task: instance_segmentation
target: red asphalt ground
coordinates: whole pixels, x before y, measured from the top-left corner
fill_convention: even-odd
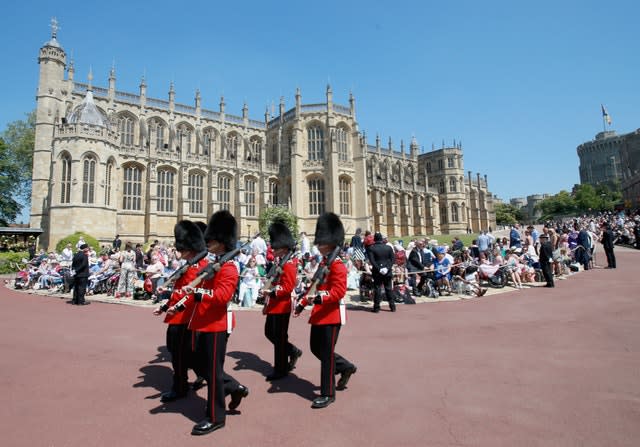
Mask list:
[[[533,288],[471,300],[400,306],[397,313],[381,312],[350,311],[348,324],[341,331],[337,351],[359,366],[347,389],[338,393],[336,402],[322,411],[309,408],[319,388],[319,361],[309,352],[307,317],[291,320],[291,340],[305,352],[292,376],[272,386],[263,380],[272,359],[272,348],[263,335],[263,316],[258,312],[237,312],[238,326],[229,342],[226,370],[250,388],[250,395],[241,403],[238,414],[228,414],[226,428],[202,437],[190,436],[191,426],[202,418],[205,390],[165,406],[158,400],[160,392],[169,388],[172,374],[164,345],[165,325],[146,308],[98,303],[83,307],[71,306],[61,299],[26,294],[0,287],[0,387],[3,404],[0,408],[0,444],[7,447],[144,446],[368,446],[640,446],[640,336],[639,251],[616,249],[619,267],[615,270],[595,269],[558,282],[555,289]]]

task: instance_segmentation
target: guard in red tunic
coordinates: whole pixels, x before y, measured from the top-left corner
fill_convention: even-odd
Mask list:
[[[249,389],[224,372],[224,364],[228,337],[235,325],[235,318],[228,306],[237,288],[239,276],[238,268],[233,260],[221,263],[220,268],[212,278],[205,280],[194,288],[188,286],[182,289],[187,293],[192,293],[196,303],[192,313],[189,327],[194,333],[194,344],[196,372],[205,378],[207,385],[207,395],[206,418],[193,427],[191,435],[203,435],[224,427],[226,418],[225,397],[230,394],[229,410],[236,410],[242,399],[249,394]],[[206,229],[204,236],[209,252],[218,256],[219,261],[228,253],[235,249],[237,237],[237,221],[226,209],[213,214]]]
[[[295,241],[290,231],[284,222],[277,220],[269,227],[270,245],[274,252],[275,258],[268,280],[272,282],[262,291],[265,301],[263,312],[266,316],[264,331],[265,336],[274,346],[274,371],[265,378],[269,381],[273,381],[286,377],[291,370],[295,368],[298,358],[302,355],[302,351],[289,342],[288,331],[292,305],[291,296],[296,284],[298,263],[296,258],[292,256],[295,246]]]
[[[344,227],[338,216],[333,213],[324,213],[317,221],[314,241],[323,257],[323,261],[318,268],[322,268],[326,265],[328,271],[322,282],[317,288],[316,296],[305,296],[296,308],[296,317],[308,302],[314,304],[309,321],[311,325],[310,340],[310,348],[312,352],[321,362],[321,396],[315,398],[312,404],[312,408],[323,408],[335,401],[335,391],[345,389],[350,378],[357,370],[356,366],[335,352],[335,347],[341,327],[345,322],[346,316],[344,299],[347,289],[347,270],[341,259],[333,254],[343,246],[345,235]],[[341,375],[336,387],[335,378],[336,373]]]
[[[185,304],[185,311],[166,315],[164,322],[168,324],[166,338],[167,348],[171,355],[171,360],[174,373],[172,388],[161,395],[161,401],[167,403],[186,396],[189,388],[188,381],[188,369],[193,363],[193,356],[191,344],[192,333],[188,328],[189,319],[193,311],[194,301],[189,299]],[[166,311],[184,297],[184,292],[180,289],[194,280],[197,274],[207,263],[207,259],[202,259],[207,250],[201,230],[197,224],[187,220],[182,220],[174,227],[175,245],[176,250],[180,252],[182,258],[187,262],[185,272],[173,283],[173,290],[168,301],[153,311],[154,315],[159,315]],[[201,386],[201,378],[194,381],[194,388]],[[156,290],[160,294],[167,289],[160,287]],[[201,258],[198,262],[193,262],[197,257]]]

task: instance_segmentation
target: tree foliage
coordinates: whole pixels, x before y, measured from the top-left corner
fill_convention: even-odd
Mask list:
[[[0,224],[4,225],[15,220],[25,204],[30,202],[32,161],[35,138],[35,111],[28,115],[26,120],[19,120],[8,124],[0,138]]]
[[[543,220],[547,220],[559,216],[564,216],[588,213],[604,210],[611,210],[620,201],[622,196],[619,189],[611,189],[607,184],[602,184],[594,186],[587,184],[582,184],[575,187],[572,194],[564,190],[540,202],[537,206],[541,211]]]
[[[259,215],[259,230],[261,235],[264,239],[268,239],[268,229],[272,222],[277,219],[282,219],[291,232],[295,239],[297,239],[298,229],[297,217],[287,208],[283,207],[268,207]]]
[[[516,223],[522,221],[523,217],[523,213],[516,207],[510,204],[501,203],[495,206],[496,220],[497,225],[511,225]]]
[[[61,253],[67,244],[71,244],[73,250],[76,251],[76,245],[80,238],[82,237],[87,244],[97,252],[100,250],[100,245],[97,239],[83,232],[75,232],[75,233],[64,238],[57,242],[56,247],[56,252]]]

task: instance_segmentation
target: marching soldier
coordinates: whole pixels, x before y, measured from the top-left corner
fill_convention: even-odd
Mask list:
[[[195,332],[194,343],[196,370],[207,382],[207,395],[206,418],[194,426],[191,435],[203,435],[224,427],[226,418],[225,397],[230,394],[229,410],[235,410],[240,404],[242,399],[249,394],[249,389],[224,372],[227,339],[235,324],[235,318],[228,306],[237,288],[239,275],[237,267],[232,259],[227,260],[225,255],[233,251],[236,245],[237,235],[237,221],[227,210],[221,210],[212,215],[204,235],[209,252],[218,256],[219,270],[210,278],[205,280],[196,288],[188,286],[183,288],[186,294],[191,294],[196,303],[192,315],[189,328]]]
[[[166,338],[167,349],[170,353],[173,370],[173,384],[171,390],[161,394],[161,401],[167,403],[186,396],[189,388],[188,383],[188,368],[192,366],[193,356],[191,346],[192,333],[188,328],[189,319],[193,311],[194,301],[189,299],[185,304],[185,311],[166,315],[164,322],[168,324]],[[208,264],[201,254],[207,250],[201,230],[196,223],[186,220],[177,223],[174,229],[175,247],[181,254],[182,259],[186,260],[188,265],[183,274],[175,280],[173,290],[168,301],[155,309],[152,314],[160,315],[178,302],[185,295],[181,288],[194,280],[200,270]],[[194,384],[194,390],[202,386],[202,378],[198,378]],[[159,295],[164,291],[164,287],[159,287],[157,291]],[[196,257],[200,257],[200,261],[192,262]]]
[[[272,289],[262,291],[265,301],[263,312],[266,316],[264,331],[265,336],[274,346],[274,371],[266,377],[267,381],[278,380],[287,376],[289,372],[294,369],[298,359],[303,352],[288,341],[288,330],[291,312],[291,295],[296,285],[297,267],[297,258],[292,256],[295,245],[295,241],[288,227],[281,221],[274,221],[269,229],[270,243],[277,261],[272,268],[276,269],[271,277],[272,281],[271,285]]]
[[[344,242],[345,233],[343,225],[338,216],[333,213],[324,213],[317,221],[314,241],[323,257],[322,264],[317,268],[326,272],[326,277],[322,277],[315,296],[307,296],[313,289],[313,280],[311,288],[296,307],[295,315],[298,316],[307,303],[314,303],[309,321],[311,325],[310,340],[310,348],[312,352],[321,362],[321,396],[315,398],[312,404],[312,408],[323,408],[335,401],[335,390],[344,390],[351,376],[357,371],[356,366],[335,352],[335,347],[341,326],[345,323],[346,318],[345,307],[343,299],[347,290],[347,271],[344,264],[337,255]],[[341,375],[336,387],[335,378],[336,373]]]

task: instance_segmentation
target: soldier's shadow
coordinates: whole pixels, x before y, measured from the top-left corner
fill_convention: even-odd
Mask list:
[[[161,403],[159,399],[162,393],[171,389],[173,377],[173,371],[170,366],[162,365],[158,363],[169,362],[170,356],[165,346],[159,347],[155,358],[139,369],[141,375],[137,377],[140,380],[132,385],[135,388],[151,388],[154,392],[144,398],[147,399],[158,399],[158,405],[148,411],[152,414],[169,413],[179,413],[194,422],[200,421],[203,416],[203,410],[205,406],[205,400],[194,392],[190,390],[186,397],[167,403]]]
[[[278,393],[283,392],[295,394],[307,400],[312,400],[317,396],[316,392],[320,388],[305,379],[304,380],[291,372],[286,378],[271,382],[271,385],[267,392],[272,393]],[[227,352],[228,357],[237,359],[236,364],[233,368],[235,370],[241,370],[246,369],[255,371],[264,376],[272,372],[272,367],[270,363],[263,360],[260,357],[253,353],[239,351]]]

